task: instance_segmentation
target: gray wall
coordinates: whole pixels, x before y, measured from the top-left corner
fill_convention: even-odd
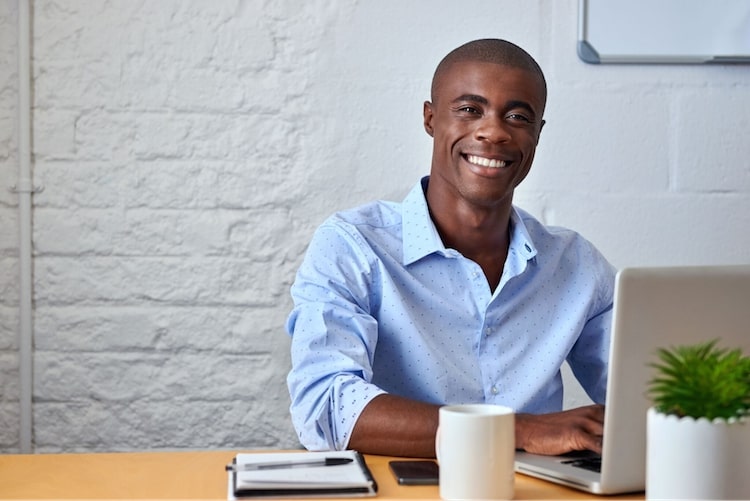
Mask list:
[[[471,38],[504,37],[527,48],[545,69],[550,89],[547,120],[533,171],[517,195],[517,202],[548,223],[574,227],[598,245],[616,266],[750,262],[750,66],[588,66],[576,57],[577,0],[504,0],[232,1],[39,0],[33,2],[33,183],[45,190],[33,196],[34,298],[33,437],[36,452],[200,448],[296,447],[287,412],[288,339],[282,327],[291,304],[287,291],[313,229],[331,212],[377,198],[400,199],[429,168],[430,142],[422,128],[421,112],[434,66],[447,51]],[[17,181],[17,0],[0,0],[0,299],[0,453],[19,450],[18,263],[17,196],[8,189]],[[574,389],[568,404],[586,400]]]

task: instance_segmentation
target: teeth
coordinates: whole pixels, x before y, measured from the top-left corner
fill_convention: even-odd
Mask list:
[[[468,155],[467,159],[470,163],[481,166],[491,168],[501,168],[506,166],[506,162],[501,160],[491,159],[473,155]]]

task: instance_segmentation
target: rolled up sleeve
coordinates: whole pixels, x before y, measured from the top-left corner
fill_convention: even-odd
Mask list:
[[[341,450],[347,447],[353,428],[360,414],[369,401],[384,391],[372,383],[372,367],[378,329],[377,323],[371,314],[371,295],[367,293],[371,283],[368,276],[372,271],[369,257],[357,244],[356,237],[331,224],[324,224],[314,235],[292,288],[292,295],[295,305],[287,321],[286,328],[292,339],[291,347],[292,367],[287,379],[291,400],[292,421],[302,445],[310,450]]]

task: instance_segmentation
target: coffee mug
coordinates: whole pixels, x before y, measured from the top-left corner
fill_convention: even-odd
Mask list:
[[[439,487],[441,499],[448,500],[501,499],[508,500],[514,497],[515,418],[513,410],[509,407],[487,404],[445,405],[439,409],[439,425],[436,437],[436,453],[439,465]]]

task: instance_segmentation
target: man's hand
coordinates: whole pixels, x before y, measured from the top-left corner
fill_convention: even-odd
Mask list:
[[[601,454],[604,414],[604,405],[591,405],[555,413],[535,415],[529,414],[517,414],[515,424],[516,448],[532,453],[551,455],[557,455],[576,450],[591,450]]]

